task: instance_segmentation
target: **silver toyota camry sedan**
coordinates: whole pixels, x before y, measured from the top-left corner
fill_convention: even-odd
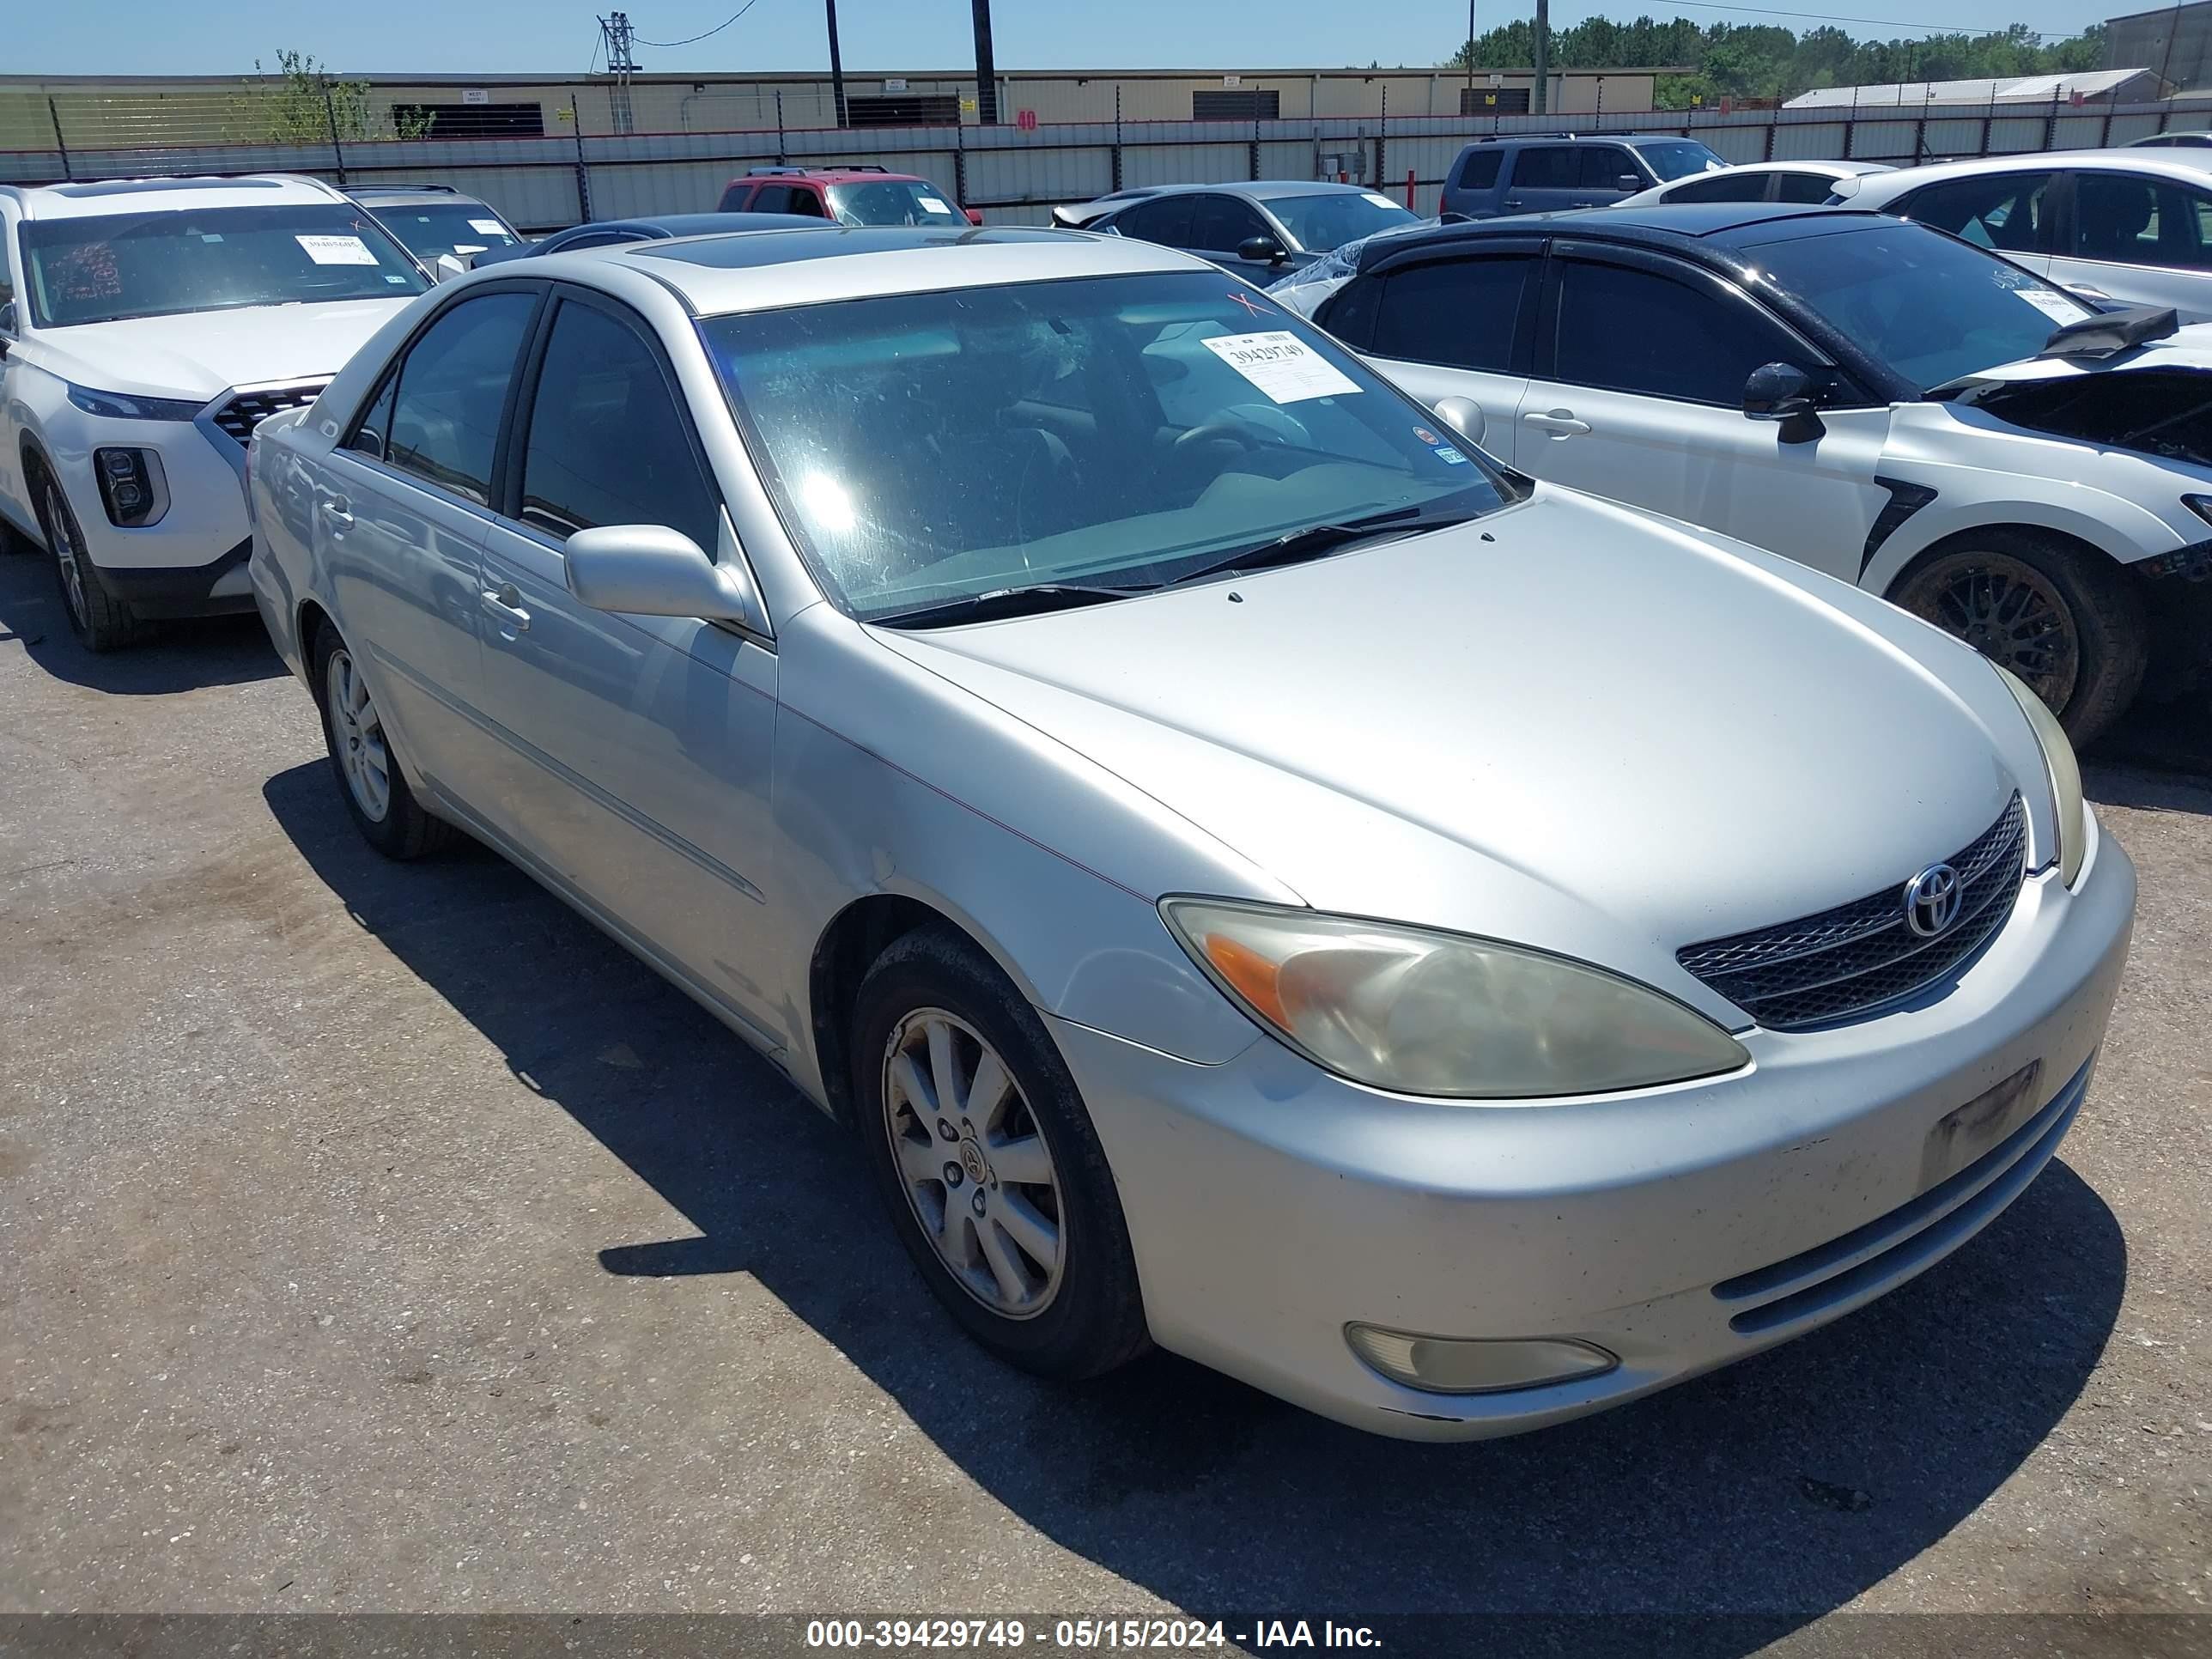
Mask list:
[[[1832,1321],[1926,1269],[1992,1220],[2045,1167],[2081,1107],[2129,943],[2135,874],[2087,809],[2068,741],[2024,688],[1937,629],[1787,559],[1513,473],[1265,295],[1190,257],[1124,239],[959,228],[760,231],[552,257],[444,284],[393,320],[308,409],[264,421],[252,443],[253,586],[272,638],[319,703],[345,805],[376,848],[411,859],[460,830],[501,850],[707,1007],[847,1124],[921,1276],[968,1332],[1014,1364],[1060,1378],[1099,1374],[1157,1343],[1364,1429],[1437,1440],[1527,1430],[1629,1400]]]

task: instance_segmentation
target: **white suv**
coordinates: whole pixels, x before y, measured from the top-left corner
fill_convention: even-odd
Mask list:
[[[428,283],[421,269],[367,211],[328,185],[301,177],[113,180],[30,188],[0,185],[0,522],[51,550],[73,629],[97,652],[134,642],[154,619],[250,611],[245,444],[259,418],[309,403],[364,340]]]

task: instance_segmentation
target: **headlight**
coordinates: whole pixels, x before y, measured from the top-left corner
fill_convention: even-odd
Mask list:
[[[2059,866],[2063,883],[2070,889],[2081,870],[2092,832],[2077,759],[2061,725],[2039,696],[2009,671],[1992,663],[2021,707],[2038,738],[2053,792]]]
[[[1316,1064],[1358,1082],[1401,1093],[1468,1098],[1521,1098],[1638,1088],[1731,1071],[1748,1062],[1748,1054],[1721,1028],[1668,996],[1601,969],[1501,943],[1381,922],[1231,901],[1169,898],[1160,907],[1173,933],[1222,990],[1261,1024]]]
[[[100,391],[68,384],[67,394],[71,404],[88,414],[110,418],[191,421],[205,404],[206,400],[189,401],[146,398]]]

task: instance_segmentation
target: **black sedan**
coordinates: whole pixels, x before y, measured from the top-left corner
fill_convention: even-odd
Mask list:
[[[554,234],[536,242],[504,247],[489,247],[472,256],[468,263],[472,269],[502,261],[632,242],[740,231],[825,228],[825,222],[818,217],[776,213],[699,212],[588,222]]]

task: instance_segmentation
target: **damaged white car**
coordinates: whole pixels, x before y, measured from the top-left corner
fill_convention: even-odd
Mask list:
[[[1370,241],[1352,278],[1317,308],[1316,319],[1492,453],[1523,472],[1656,511],[1809,563],[1937,623],[2034,686],[2080,744],[2094,739],[2151,679],[2167,696],[2203,677],[2212,625],[2212,325],[2178,326],[2170,310],[2100,311],[2019,266],[1942,232],[1869,213],[1750,204],[1628,208],[1480,222]]]

